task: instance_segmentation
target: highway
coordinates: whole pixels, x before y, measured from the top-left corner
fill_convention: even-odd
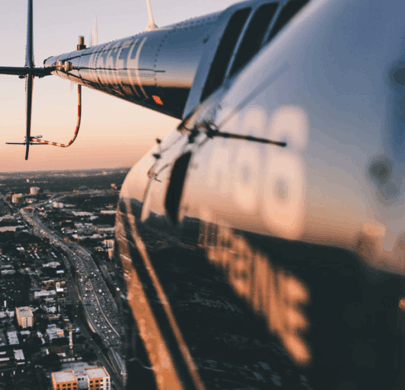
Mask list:
[[[121,375],[117,375],[117,368],[112,365],[110,355],[110,348],[108,359],[104,354],[99,346],[93,339],[91,332],[88,331],[80,316],[75,319],[75,323],[81,328],[81,335],[85,337],[87,341],[95,352],[97,360],[100,363],[106,368],[110,375],[112,382],[112,389],[120,390],[124,390],[124,384]],[[71,304],[79,306],[80,302],[79,292],[77,286],[73,281],[72,277],[69,275],[67,278],[69,298]],[[116,350],[112,352],[117,353]]]
[[[121,357],[119,352],[121,345],[121,336],[123,329],[118,318],[117,306],[103,278],[99,269],[93,259],[90,252],[76,243],[61,237],[50,229],[27,207],[19,210],[21,216],[33,229],[33,234],[49,240],[50,244],[59,249],[66,254],[72,268],[75,272],[78,298],[82,302],[89,327],[100,336],[108,350],[108,355],[111,361],[115,376],[110,372],[111,378],[115,377],[115,383],[118,384],[118,388],[123,388],[124,384],[122,378],[125,377],[125,365]]]

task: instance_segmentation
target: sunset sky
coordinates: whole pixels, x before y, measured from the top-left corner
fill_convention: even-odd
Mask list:
[[[5,146],[6,141],[22,142],[25,135],[25,81],[15,76],[0,76],[0,172],[66,169],[109,168],[131,166],[154,144],[157,137],[164,138],[180,121],[169,117],[87,88],[83,88],[82,109],[82,123],[78,139],[70,148],[65,149],[49,146],[31,146],[29,161],[24,160],[24,146]],[[95,18],[98,24],[98,44],[133,35],[144,30],[148,23],[146,0],[72,0],[68,2],[59,0],[34,0],[34,60],[36,66],[42,66],[42,61],[50,56],[75,50],[79,35],[84,35],[88,44]],[[43,135],[43,139],[62,143],[66,143],[72,138],[77,118],[77,96],[76,87],[71,90],[70,83],[55,76],[34,80],[32,135]],[[27,0],[2,2],[0,17],[0,66],[25,66]],[[151,0],[155,23],[160,27],[198,16],[222,10],[236,2],[233,0],[206,0],[197,2],[184,0]]]

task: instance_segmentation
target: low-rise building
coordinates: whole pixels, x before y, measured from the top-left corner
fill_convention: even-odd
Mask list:
[[[45,263],[41,266],[45,267],[56,268],[61,265],[61,263],[56,261],[52,261],[52,262]]]
[[[115,228],[108,225],[99,225],[97,226],[96,227],[97,231],[101,233],[114,233],[115,229],[114,231]]]
[[[17,349],[19,350],[14,350],[14,357],[17,365],[25,364],[25,357],[22,349]]]
[[[71,390],[76,389],[80,390],[84,389],[97,390],[111,390],[110,376],[104,367],[101,366],[97,367],[86,367],[86,364],[72,364],[73,369],[52,373],[53,390]],[[73,387],[75,383],[77,387]]]
[[[14,310],[8,311],[10,310],[6,310],[4,311],[0,311],[0,319],[13,318],[14,318]]]
[[[116,214],[116,210],[101,210],[100,213],[106,215],[114,215]]]
[[[101,366],[102,367],[88,368],[84,370],[87,375],[88,379],[88,387],[89,389],[100,390],[109,390],[111,389],[110,384],[110,377],[108,373],[105,368]]]
[[[56,372],[52,373],[52,382],[53,390],[60,390],[64,389],[69,390],[77,390],[78,388],[78,382],[73,370],[67,370],[69,371],[64,371]]]
[[[54,290],[40,290],[42,291],[38,291],[34,292],[34,298],[37,299],[43,298],[45,297],[54,296],[56,295],[56,291]]]
[[[16,271],[12,269],[8,269],[4,270],[1,270],[1,274],[4,275],[12,275],[16,273]]]
[[[107,248],[114,248],[114,240],[112,239],[105,239],[103,242],[104,246]]]
[[[46,331],[47,336],[48,336],[50,341],[51,341],[56,338],[64,337],[64,330],[59,328],[53,327],[51,328],[47,328]]]
[[[24,329],[28,327],[32,327],[33,325],[33,315],[32,311],[30,307],[18,307],[20,308],[16,308],[16,316],[18,325],[22,327]]]
[[[0,347],[6,346],[6,338],[4,333],[3,330],[0,330]]]
[[[9,345],[18,345],[19,343],[19,341],[18,336],[16,331],[9,331],[11,332],[7,332],[7,336]]]

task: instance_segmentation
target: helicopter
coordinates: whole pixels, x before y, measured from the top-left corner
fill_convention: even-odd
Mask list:
[[[274,2],[255,0],[235,4],[222,12],[162,28],[150,23],[147,32],[87,49],[81,40],[76,51],[48,58],[37,74],[52,74],[180,119],[180,125],[141,159],[126,176],[117,206],[116,239],[123,294],[118,295],[126,326],[124,342],[127,365],[127,388],[218,389],[398,389],[403,387],[404,265],[404,239],[403,218],[405,205],[402,112],[404,77],[402,2],[354,2],[347,0]]]
[[[318,2],[309,3],[285,29],[260,51],[243,70],[223,81],[221,85],[184,118],[179,127],[132,168],[123,185],[117,210],[116,235],[127,290],[129,381],[132,385],[152,380],[156,388],[259,388],[367,389],[400,388],[402,384],[403,324],[403,244],[402,211],[404,197],[401,191],[403,162],[400,102],[402,94],[402,36],[395,35],[396,8],[389,10],[381,3],[361,4],[350,2]],[[392,29],[383,33],[388,23]]]

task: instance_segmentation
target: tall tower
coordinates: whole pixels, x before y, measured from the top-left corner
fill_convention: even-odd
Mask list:
[[[73,353],[73,340],[72,336],[73,328],[71,324],[69,327],[69,350],[72,355]]]

